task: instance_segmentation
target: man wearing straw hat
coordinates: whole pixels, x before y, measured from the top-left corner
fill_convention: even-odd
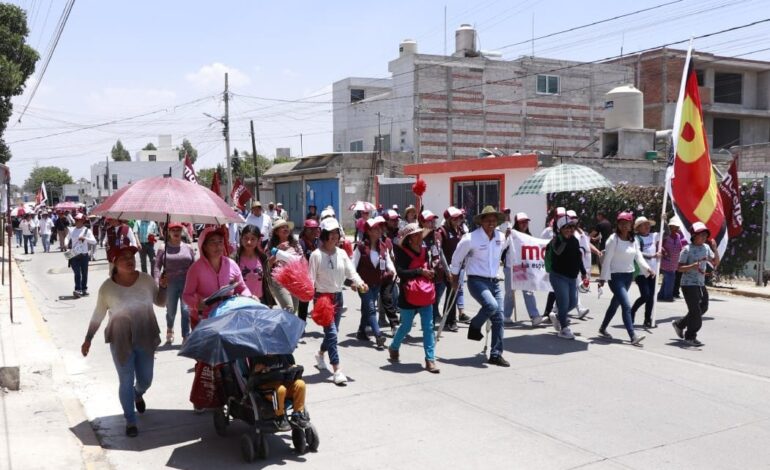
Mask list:
[[[456,287],[459,271],[464,267],[466,273],[469,292],[481,304],[481,310],[470,322],[467,338],[478,341],[484,338],[480,330],[487,320],[491,321],[492,341],[488,363],[508,368],[510,364],[502,357],[503,347],[503,295],[498,274],[502,252],[509,246],[511,240],[495,228],[506,220],[504,214],[491,206],[486,206],[481,213],[474,217],[474,222],[478,227],[472,232],[463,236],[452,258],[451,269],[453,276],[453,287]]]

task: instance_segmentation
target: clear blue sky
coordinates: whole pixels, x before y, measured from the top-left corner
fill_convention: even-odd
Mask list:
[[[132,153],[165,132],[173,135],[175,145],[187,136],[201,153],[197,168],[211,167],[225,160],[220,126],[202,114],[222,115],[222,100],[215,97],[177,108],[173,106],[222,92],[224,70],[229,70],[234,94],[294,100],[331,101],[331,83],[348,76],[387,77],[387,62],[397,56],[399,42],[405,38],[417,39],[420,52],[441,54],[444,47],[444,6],[447,10],[447,45],[452,51],[455,28],[462,22],[476,25],[482,50],[493,50],[531,38],[533,18],[535,37],[669,2],[658,0],[573,2],[564,0],[410,1],[367,2],[357,1],[155,1],[135,0],[128,2],[77,0],[48,70],[26,116],[20,124],[11,123],[5,137],[15,154],[10,163],[15,181],[21,184],[35,164],[65,166],[75,178],[88,177],[91,163],[104,160],[118,137]],[[596,60],[619,54],[621,47],[630,52],[770,17],[770,1],[681,0],[652,11],[535,42],[535,55],[576,60]],[[305,155],[332,150],[331,104],[269,102],[235,95],[231,103],[233,147],[250,150],[249,119],[255,120],[258,151],[273,156],[276,147],[290,147],[296,156],[300,150],[299,134],[303,132]],[[766,24],[698,41],[695,48],[719,54],[770,60],[769,46],[770,24]],[[65,1],[13,0],[28,11],[31,28],[30,43],[44,54]],[[46,138],[38,137],[163,109],[158,113],[102,127]],[[530,43],[501,49],[507,59],[531,53]],[[26,103],[26,96],[14,100],[16,112]],[[13,143],[30,137],[38,140]]]

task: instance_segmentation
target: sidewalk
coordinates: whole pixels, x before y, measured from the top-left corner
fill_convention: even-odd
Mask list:
[[[53,343],[46,324],[16,264],[25,262],[29,257],[16,254],[13,266],[13,294],[14,324],[10,320],[9,309],[8,272],[6,271],[5,285],[0,285],[0,353],[0,366],[20,367],[20,389],[16,391],[0,390],[0,470],[21,469],[79,468],[98,469],[108,468],[101,449],[91,427],[76,426],[86,420],[81,404],[72,393],[67,372],[64,367],[59,352]]]
[[[737,281],[731,285],[722,284],[718,287],[709,287],[709,289],[723,293],[753,298],[770,299],[770,286],[756,286],[754,281]]]

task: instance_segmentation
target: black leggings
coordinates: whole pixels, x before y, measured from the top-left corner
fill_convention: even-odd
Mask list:
[[[682,286],[681,290],[688,308],[688,312],[686,316],[677,322],[677,326],[685,331],[685,339],[695,339],[702,326],[702,316],[707,312],[709,305],[709,296],[706,287],[702,286]]]

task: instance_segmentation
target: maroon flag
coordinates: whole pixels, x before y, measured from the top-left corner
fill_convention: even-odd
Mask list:
[[[219,196],[222,197],[220,185],[220,177],[219,172],[215,170],[212,179],[210,190]]]
[[[242,184],[240,179],[236,179],[235,183],[230,196],[232,202],[233,202],[237,205],[239,209],[244,210],[245,204],[252,196],[249,190]]]
[[[737,237],[742,231],[742,225],[743,221],[741,207],[741,194],[737,171],[737,156],[731,164],[719,186],[724,208],[724,212],[728,230],[728,236],[731,238]]]
[[[190,182],[197,183],[197,176],[194,169],[193,165],[187,153],[185,153],[184,165],[184,169],[183,174],[185,179]]]

